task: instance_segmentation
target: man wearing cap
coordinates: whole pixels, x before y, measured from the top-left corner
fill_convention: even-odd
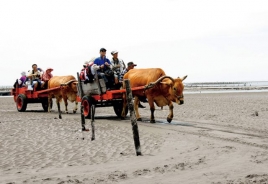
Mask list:
[[[121,75],[124,69],[126,69],[126,68],[125,64],[123,60],[118,58],[118,52],[119,51],[115,50],[111,52],[111,54],[113,57],[111,60],[112,68],[115,73],[115,84],[117,84],[118,83],[120,78],[121,78]]]
[[[123,70],[123,73],[122,71],[120,81],[123,82],[123,77],[128,71],[132,69],[136,66],[138,66],[132,62],[128,62],[127,64],[127,68]]]
[[[110,85],[109,82],[106,76],[105,75],[105,71],[112,69],[111,63],[109,59],[107,58],[106,57],[106,50],[105,48],[101,48],[100,51],[100,57],[99,57],[94,60],[94,64],[97,65],[97,72],[98,76],[103,78],[106,84],[106,87],[109,88],[111,87],[111,83]]]
[[[121,76],[120,81],[123,82],[123,77],[128,71],[132,69],[136,66],[138,65],[136,64],[135,64],[132,62],[128,62],[127,65],[128,67],[123,71]],[[138,107],[143,108],[147,108],[144,106],[139,102],[139,103]],[[142,100],[145,101],[146,103],[146,100]]]

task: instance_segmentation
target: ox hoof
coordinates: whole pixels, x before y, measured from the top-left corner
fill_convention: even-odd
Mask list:
[[[138,118],[137,121],[142,121],[142,119],[140,118]]]
[[[74,115],[76,112],[76,110],[73,110]]]
[[[170,124],[172,120],[171,118],[167,118],[167,120]]]
[[[68,114],[68,111],[64,112],[67,114]]]
[[[62,119],[61,115],[59,118],[60,119]]]
[[[155,120],[150,120],[150,123],[155,123]]]

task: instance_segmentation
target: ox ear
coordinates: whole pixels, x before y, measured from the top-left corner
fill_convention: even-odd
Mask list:
[[[187,77],[187,75],[185,76],[181,79],[182,81],[186,79]],[[178,78],[180,78],[179,76]]]

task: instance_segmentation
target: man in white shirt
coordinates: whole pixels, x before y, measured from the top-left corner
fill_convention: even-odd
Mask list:
[[[119,80],[121,77],[121,75],[123,71],[126,67],[124,62],[123,60],[118,58],[118,52],[119,51],[115,50],[111,52],[111,54],[113,57],[111,60],[112,68],[115,74],[115,84],[118,84]]]
[[[33,87],[35,91],[36,89],[41,87],[41,77],[43,73],[42,69],[38,68],[37,65],[38,64],[33,64],[32,66],[32,70],[29,70],[27,77],[27,78],[31,80],[32,87]]]

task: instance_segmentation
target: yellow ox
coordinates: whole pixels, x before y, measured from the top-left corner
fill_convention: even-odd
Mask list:
[[[76,113],[77,109],[78,102],[76,101],[77,99],[77,81],[75,77],[71,75],[67,75],[69,76],[55,76],[51,78],[48,82],[48,89],[54,88],[56,87],[60,87],[60,88],[53,90],[49,91],[48,94],[48,112],[52,111],[51,110],[52,98],[56,98],[57,107],[58,107],[59,116],[60,120],[62,118],[61,114],[60,105],[61,100],[63,99],[65,104],[65,112],[68,113],[68,107],[67,109],[68,104],[67,100],[72,101],[70,102],[75,102],[75,106],[73,110],[73,113]]]
[[[157,106],[162,107],[168,105],[169,107],[169,113],[166,120],[170,123],[173,118],[173,101],[181,106],[184,102],[184,98],[183,94],[184,86],[182,82],[188,77],[186,76],[179,78],[174,78],[167,76],[164,71],[160,68],[149,68],[145,69],[133,69],[128,72],[124,75],[124,79],[129,79],[130,81],[131,88],[140,86],[144,86],[148,85],[153,87],[144,91],[142,90],[132,91],[133,97],[135,98],[134,103],[134,107],[136,115],[138,121],[142,120],[139,113],[138,106],[139,102],[139,98],[147,97],[150,108],[151,113],[150,122],[155,124],[155,120],[154,113],[155,109],[154,102]],[[121,116],[125,118],[126,97],[124,94],[123,99],[123,108]],[[125,88],[124,84],[122,88]]]

